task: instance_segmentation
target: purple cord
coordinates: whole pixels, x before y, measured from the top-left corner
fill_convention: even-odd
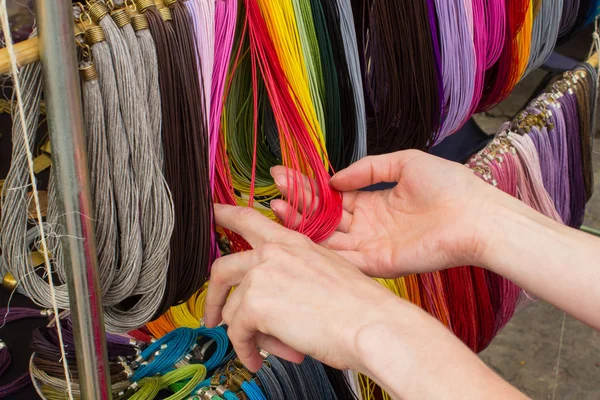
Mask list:
[[[577,20],[579,6],[580,4],[580,0],[564,0],[561,17],[559,31],[558,35],[559,39],[571,32]]]
[[[433,54],[435,62],[435,69],[437,84],[438,82],[437,88],[440,110],[444,110],[444,90],[445,90],[442,78],[442,57],[439,40],[438,24],[435,12],[435,7],[434,0],[427,0],[428,16],[432,40]],[[439,143],[438,133],[434,133],[433,143]],[[441,127],[445,115],[442,115],[438,123]]]
[[[0,398],[7,397],[17,393],[23,389],[31,384],[31,378],[29,372],[23,374],[13,382],[4,386],[0,387]]]
[[[549,101],[548,107],[552,114],[552,118],[554,129],[550,131],[550,136],[551,144],[554,150],[559,170],[558,173],[558,187],[561,188],[556,204],[559,212],[563,221],[566,223],[571,219],[570,198],[569,158],[569,149],[567,145],[567,136],[564,116],[561,110],[555,102]]]
[[[16,393],[28,386],[31,382],[29,372],[26,372],[18,378],[12,382],[3,386],[0,386],[0,398],[7,397]],[[11,357],[10,352],[8,348],[4,342],[0,341],[0,376],[4,375],[11,363]]]
[[[463,122],[468,119],[475,87],[476,57],[472,31],[472,18],[469,18],[464,1],[454,2],[444,0],[435,0],[440,34],[442,58],[442,73],[444,93],[444,104],[445,118],[435,138],[435,144],[441,142],[444,138],[453,133],[462,126]]]
[[[11,358],[10,353],[8,348],[4,342],[0,341],[0,376],[1,376],[5,373],[9,366],[11,362]]]
[[[580,133],[576,96],[572,93],[567,92],[559,98],[567,129],[567,143],[569,150],[569,157],[568,161],[569,169],[571,209],[571,218],[564,222],[570,226],[577,229],[582,225],[584,217],[586,201],[586,195],[583,175]]]
[[[546,190],[556,205],[556,200],[558,196],[555,174],[556,172],[556,163],[552,149],[547,134],[546,129],[541,130],[536,126],[532,126],[529,136],[532,140],[536,148],[538,153],[543,184]]]
[[[47,310],[39,310],[30,308],[22,307],[13,307],[9,308],[0,308],[0,325],[12,322],[18,320],[29,318],[47,318],[48,314]]]

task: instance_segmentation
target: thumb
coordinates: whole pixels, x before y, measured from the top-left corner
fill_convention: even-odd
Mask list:
[[[330,181],[330,185],[335,189],[339,191],[348,191],[361,189],[374,184],[385,182],[391,183],[398,182],[401,176],[403,167],[411,160],[420,156],[425,155],[425,153],[415,150],[406,150],[393,153],[375,156],[368,156],[356,162],[333,176]]]

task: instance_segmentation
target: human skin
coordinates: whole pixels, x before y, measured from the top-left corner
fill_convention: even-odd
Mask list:
[[[207,296],[205,320],[208,327],[224,321],[229,325],[228,333],[240,359],[253,372],[263,363],[256,346],[291,361],[300,362],[305,354],[338,368],[349,368],[370,376],[395,398],[520,398],[525,397],[492,372],[447,329],[420,309],[395,296],[367,276],[391,278],[469,264],[482,266],[511,280],[529,292],[552,303],[597,329],[600,325],[600,291],[594,290],[600,282],[598,267],[600,240],[550,220],[519,201],[484,183],[465,167],[418,151],[406,151],[366,158],[335,175],[330,185],[343,194],[344,213],[337,231],[320,245],[267,219],[251,209],[215,205],[216,223],[242,235],[254,250],[222,257],[214,263]],[[276,166],[271,172],[282,193],[289,198],[285,168]],[[358,192],[360,188],[379,182],[399,182],[394,189],[377,192]],[[272,203],[273,211],[282,218],[289,215],[286,201],[278,200]],[[235,286],[236,290],[228,297],[229,289]]]

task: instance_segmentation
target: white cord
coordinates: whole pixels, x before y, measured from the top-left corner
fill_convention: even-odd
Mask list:
[[[58,310],[52,278],[52,270],[48,253],[43,221],[40,205],[37,186],[34,169],[33,155],[30,149],[29,139],[26,134],[27,130],[27,125],[21,95],[20,81],[18,75],[18,67],[8,19],[6,0],[1,0],[0,7],[0,21],[5,38],[6,47],[8,51],[13,82],[13,89],[16,95],[20,121],[22,126],[22,131],[26,145],[28,166],[32,189],[33,199],[35,207],[37,223],[40,235],[40,241],[50,288],[53,309],[56,322],[63,366],[69,399],[74,400],[71,387],[71,382],[63,340],[60,322],[58,319]]]

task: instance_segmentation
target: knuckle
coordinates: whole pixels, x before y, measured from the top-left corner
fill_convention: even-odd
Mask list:
[[[211,270],[211,283],[218,284],[223,283],[222,281],[223,277],[222,258],[220,258],[215,261],[212,265]]]
[[[249,271],[248,272],[245,279],[246,280],[249,287],[251,287],[260,286],[261,282],[263,282],[265,277],[264,268],[262,265],[260,265],[253,268]]]
[[[250,219],[256,218],[257,214],[257,212],[253,209],[249,207],[237,207],[234,211],[234,217],[239,220]]]
[[[233,321],[233,310],[231,306],[227,303],[222,310],[222,318],[224,322],[228,325],[231,325]]]
[[[278,244],[272,243],[267,243],[265,244],[259,248],[259,254],[262,260],[272,257],[280,253],[282,247]]]

